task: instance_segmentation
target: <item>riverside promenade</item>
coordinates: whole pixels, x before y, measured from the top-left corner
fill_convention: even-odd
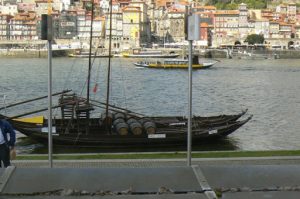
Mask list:
[[[221,198],[222,199],[251,199],[256,198],[293,199],[300,198],[300,156],[286,156],[284,157],[248,158],[196,158],[192,159],[192,167],[186,167],[186,159],[121,159],[81,160],[57,160],[53,161],[53,168],[48,168],[48,161],[33,161],[23,160],[13,161],[13,166],[6,169],[0,169],[0,199],[31,198],[37,198],[72,199],[78,198],[91,199],[95,198],[114,199],[135,199],[139,198],[154,199],[178,199],[192,199],[196,198],[203,199]]]

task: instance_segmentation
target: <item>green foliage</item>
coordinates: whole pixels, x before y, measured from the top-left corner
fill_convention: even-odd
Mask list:
[[[209,0],[207,4],[216,6],[217,9],[221,9],[234,10],[238,9],[238,5],[242,3],[248,4],[247,5],[248,9],[262,9],[266,8],[267,4],[265,0],[234,0],[230,1],[226,0]]]
[[[225,7],[226,10],[237,10],[238,8],[238,4],[234,3],[230,4],[226,4]]]
[[[87,11],[92,11],[92,3],[90,2],[88,3],[87,3],[85,7]]]
[[[253,44],[251,45],[256,44],[262,44],[264,41],[264,37],[263,35],[251,34],[252,35],[248,35],[245,41],[246,42],[248,42],[248,44]]]
[[[58,160],[80,160],[103,159],[163,159],[182,158],[186,158],[187,156],[185,152],[177,152],[173,153],[140,153],[132,154],[134,153],[122,154],[83,154],[57,155],[59,154],[53,156],[53,159]],[[209,152],[193,152],[192,155],[193,158],[223,158],[244,157],[260,157],[283,156],[300,156],[300,150],[284,150],[282,151],[231,151]],[[48,160],[48,155],[17,155],[17,160]]]
[[[220,10],[224,9],[225,5],[224,3],[219,2],[215,4],[214,4],[217,9]]]

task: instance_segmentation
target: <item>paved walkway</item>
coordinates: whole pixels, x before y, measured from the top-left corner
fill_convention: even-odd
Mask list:
[[[22,198],[29,199],[92,199],[96,198],[113,199],[136,199],[140,198],[147,199],[213,199],[217,198],[224,199],[251,199],[255,198],[290,199],[300,199],[300,156],[288,157],[246,158],[196,158],[192,160],[193,167],[186,167],[186,159],[145,159],[123,160],[119,159],[115,160],[57,160],[52,163],[54,168],[50,169],[48,161],[13,161],[14,166],[6,169],[0,169],[0,199],[17,199]]]

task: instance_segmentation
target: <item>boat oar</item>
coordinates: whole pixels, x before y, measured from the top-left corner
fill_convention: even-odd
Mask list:
[[[0,107],[0,111],[1,110],[12,107],[23,104],[28,103],[34,101],[35,101],[46,98],[49,96],[47,95],[45,96],[43,96],[32,99],[27,100],[20,102],[19,102],[5,106],[6,107]],[[65,90],[61,92],[58,92],[51,95],[54,96],[70,92],[72,90]]]
[[[41,109],[25,113],[9,117],[6,117],[6,119],[13,119],[29,115],[36,113],[41,112],[48,110],[48,108],[45,108]],[[58,106],[53,106],[52,109],[54,109],[59,107],[62,105],[56,105]]]
[[[0,114],[0,116],[5,117],[7,119],[13,119],[29,115],[36,113],[42,112],[48,110],[48,108],[42,108],[44,109],[40,109],[33,111],[21,114],[13,116],[10,117],[6,116]],[[66,103],[54,106],[52,106],[52,109],[58,108],[65,105],[71,104],[72,102],[70,103]]]
[[[140,115],[140,117],[144,117],[144,115],[139,113],[134,112],[127,109],[116,106],[115,105],[111,105],[109,104],[108,106],[115,109],[115,110],[119,110],[125,112],[133,114],[139,117]],[[106,106],[106,103],[101,102],[96,100],[90,100],[90,101]],[[97,106],[101,108],[103,107]]]
[[[126,111],[126,115],[127,114],[130,116],[134,116],[132,117],[138,118],[145,117],[141,115],[137,115],[136,113]],[[110,109],[108,109],[119,113],[124,113],[125,111],[118,109],[110,107]],[[93,106],[100,107],[98,108],[106,109],[106,107],[104,105],[100,106],[102,105],[93,104]]]

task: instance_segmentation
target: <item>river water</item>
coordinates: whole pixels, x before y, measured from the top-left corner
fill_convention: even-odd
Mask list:
[[[223,143],[205,146],[199,150],[261,150],[300,149],[300,64],[299,60],[237,60],[223,59],[210,69],[193,71],[193,115],[202,115],[234,114],[248,108],[248,115],[253,113],[253,119],[245,125],[229,136],[228,140]],[[117,58],[112,61],[111,90],[110,103],[147,115],[187,115],[188,91],[188,70],[167,70],[136,68],[133,64],[137,59],[127,59]],[[5,105],[40,96],[47,95],[47,80],[48,74],[47,59],[10,59],[0,58],[0,103],[1,107]],[[88,59],[56,58],[53,61],[53,91],[57,92],[63,89],[70,89],[85,94],[85,82],[87,78]],[[106,94],[106,83],[107,59],[96,59],[93,64],[91,89],[98,83],[97,93],[92,92],[91,98],[104,101]],[[47,99],[8,109],[0,112],[11,116],[21,113],[47,107]],[[20,153],[39,152],[43,153],[47,148],[19,136],[18,147]],[[66,149],[56,150],[65,153]],[[58,100],[54,98],[54,104]],[[59,114],[58,110],[54,115]]]

